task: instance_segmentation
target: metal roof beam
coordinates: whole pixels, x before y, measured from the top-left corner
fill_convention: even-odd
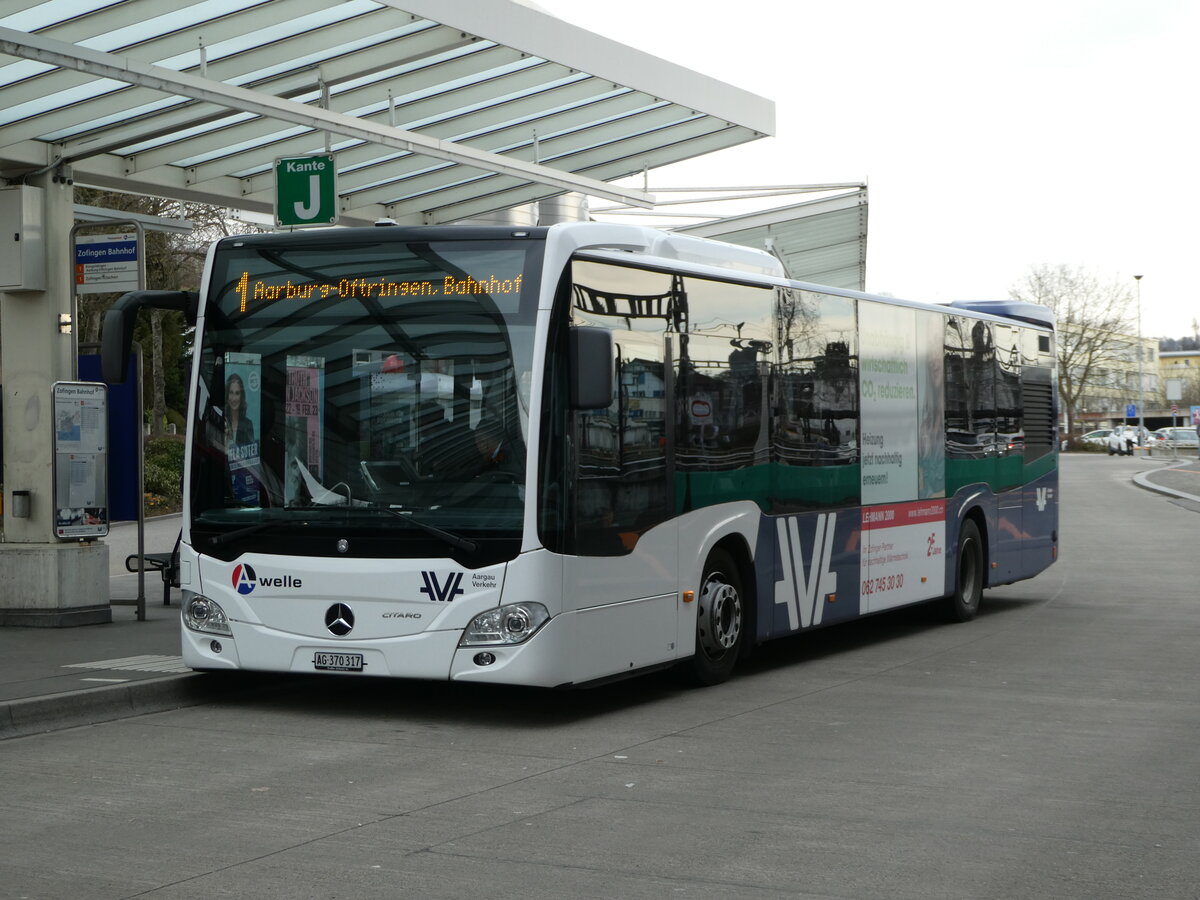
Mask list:
[[[401,196],[411,197],[428,194],[431,189],[448,186],[454,188],[478,176],[452,170],[446,166],[433,166],[428,159],[415,155],[403,156],[381,155],[377,146],[363,144],[337,152],[340,173],[338,188],[341,195],[353,194],[357,188],[371,191],[367,197],[346,197],[344,201],[352,206],[362,202],[391,202]],[[533,159],[534,151],[533,130],[529,122],[481,134],[460,142],[459,145]],[[671,110],[678,114],[678,107],[667,106],[635,115],[623,115],[608,127],[619,137],[624,133],[621,126],[636,121],[644,132],[652,130],[652,126],[670,122]],[[579,148],[594,148],[601,140],[602,131],[581,126],[577,131],[548,140],[544,155],[562,154],[569,141],[574,139]],[[552,131],[588,121],[586,116],[577,116],[574,110],[567,110],[559,117],[533,124],[544,125]],[[626,94],[611,98],[612,104],[604,107],[615,116],[627,111],[631,98]],[[428,130],[432,135],[450,137],[457,131],[457,123],[451,122]],[[256,192],[273,190],[273,181],[255,177]],[[314,136],[304,137],[304,143],[291,145],[293,149],[312,149]],[[594,104],[588,107],[592,115],[601,104]],[[215,167],[209,166],[208,175],[215,175]],[[201,180],[193,175],[192,182]]]
[[[170,218],[121,210],[114,210],[82,204],[74,204],[74,216],[79,221],[99,223],[133,221],[138,221],[148,230],[172,233],[191,233],[194,229],[194,223],[190,220],[182,218]]]
[[[517,119],[510,129],[522,129],[525,136],[531,136],[534,129],[541,133],[563,127],[563,123],[610,111],[614,114],[645,104],[647,98],[630,91],[602,101],[584,102],[597,96],[598,88],[595,79],[586,79],[542,90],[470,113],[469,131],[484,133]],[[442,112],[445,121],[433,121],[420,127],[424,135],[455,141],[467,126],[465,116],[458,110],[444,112],[445,96],[437,95],[397,107],[397,117],[410,121],[429,119]],[[194,165],[190,177],[193,182],[262,167],[262,147],[256,146]],[[370,144],[358,144],[337,151],[338,165],[343,170],[365,164],[393,162],[399,157]],[[320,135],[310,133],[286,138],[270,143],[270,151],[277,157],[301,156],[313,152],[320,139]],[[536,86],[542,67],[555,64],[544,64],[532,70],[525,70],[531,86]],[[549,108],[569,107],[559,112],[539,118],[533,117]],[[363,118],[376,122],[387,116],[386,111]],[[198,138],[195,143],[205,147],[210,141],[206,138]],[[519,78],[505,87],[523,83],[525,79]],[[474,146],[468,138],[461,143]],[[139,167],[145,162],[139,154]],[[240,140],[245,135],[239,131],[237,136]]]
[[[650,208],[653,204],[652,196],[642,191],[616,188],[603,182],[538,165],[450,144],[415,133],[362,121],[346,115],[267,95],[122,57],[90,50],[52,39],[0,27],[0,53],[85,71],[98,77],[106,77],[150,87],[168,94],[183,94],[233,109],[271,117],[303,126],[467,165],[473,165],[565,191],[575,191],[612,200],[627,201],[636,206]]]
[[[384,183],[374,184],[380,179],[367,167],[339,177],[338,189],[350,207],[363,201],[389,203],[400,197],[428,199],[432,196],[436,205],[443,205],[435,198],[438,190],[460,188],[463,183],[479,177],[468,172],[449,171],[444,168],[423,172],[416,178],[396,176],[405,169],[429,170],[428,165],[413,159],[407,167],[390,160],[387,169],[388,178]],[[582,128],[539,143],[539,150],[544,158],[556,158],[566,155],[571,151],[615,146],[632,126],[646,133],[677,123],[679,112],[677,107],[665,106],[660,108],[620,118],[601,126]],[[488,133],[479,139],[494,151],[502,149],[507,153],[520,152],[523,156],[532,157],[534,149],[529,127],[514,128]],[[364,192],[356,192],[356,186],[369,185]]]
[[[109,150],[126,156],[137,169],[146,170],[159,165],[178,162],[182,158],[195,158],[225,147],[233,147],[252,141],[259,145],[277,140],[284,127],[275,119],[258,118],[216,127],[204,134],[189,136],[132,154],[121,154],[120,151],[150,138],[149,133],[138,139],[109,141]],[[382,103],[387,101],[387,83],[376,83],[353,90],[331,95],[330,106],[334,111],[343,112],[364,106],[369,102]],[[467,75],[473,62],[456,60],[449,63],[429,67],[432,71],[413,82],[405,81],[405,92],[421,90]],[[160,116],[152,119],[155,134],[174,134],[197,125],[194,112],[189,116],[182,110],[177,116]],[[519,54],[506,48],[493,48],[486,53],[499,66],[519,58]],[[282,140],[306,140],[310,148],[324,141],[319,131],[314,135]],[[361,121],[382,122],[389,116],[386,110],[379,113],[360,117]],[[236,171],[245,167],[238,165],[229,166],[223,162],[236,154],[214,160],[221,163],[225,171]],[[221,109],[217,115],[209,117],[214,123],[231,115],[229,110]],[[316,88],[316,82],[311,71],[307,76],[309,90]],[[445,97],[445,92],[426,99],[436,104]],[[270,94],[287,97],[288,93],[272,90]],[[68,154],[76,142],[66,142]],[[287,152],[277,152],[276,156],[288,156]],[[412,121],[420,116],[405,116]]]
[[[695,147],[695,152],[688,152],[689,156],[707,152],[740,141],[746,132],[734,126],[706,117],[697,117],[637,135],[621,136],[606,144],[569,152],[561,156],[543,157],[561,164],[567,162],[583,171],[620,171],[615,177],[630,175],[658,165],[660,159],[680,160],[680,148]]]
[[[98,125],[66,137],[64,142],[92,153],[109,152],[161,136],[183,131],[229,116],[227,108],[215,108],[184,96],[177,97],[175,103],[140,115],[136,111],[163,98],[161,91],[126,83],[92,100],[104,103],[108,119],[129,112],[128,121],[122,123],[119,136],[100,141],[94,133],[106,133],[112,125]],[[435,25],[422,31],[379,43],[370,51],[396,55],[386,63],[364,68],[361,54],[333,58],[240,85],[247,89],[262,91],[288,99],[318,88],[320,74],[332,85],[378,69],[393,67],[475,43],[452,30]],[[233,82],[251,72],[274,68],[303,48],[292,46],[292,40],[313,39],[310,32],[207,64],[207,79],[219,82]],[[79,123],[78,111],[67,105],[32,118],[16,127],[6,125],[14,140],[51,134]],[[360,17],[323,29],[326,39],[349,43],[370,33]],[[519,58],[519,52],[498,47],[497,54],[507,50],[507,58]],[[80,72],[80,83],[94,80],[93,76]],[[194,74],[199,66],[179,70]],[[35,94],[39,99],[49,96],[48,92]]]
[[[852,189],[861,189],[867,186],[861,182],[802,185],[785,185],[761,187],[654,187],[654,194],[683,193],[704,195],[675,200],[656,201],[656,211],[669,206],[685,205],[694,207],[700,203],[719,203],[733,200],[760,199],[782,196],[790,196],[800,193],[813,193]],[[591,210],[597,213],[618,213],[626,207],[613,206],[609,207],[596,207]],[[690,213],[686,215],[708,219],[721,217],[714,213]],[[662,215],[672,215],[675,213],[667,212]]]
[[[474,197],[456,205],[433,208],[423,212],[423,221],[428,224],[447,224],[475,217],[552,197],[560,193],[549,190],[531,195],[518,188],[511,190],[498,190],[494,193]],[[396,211],[387,213],[395,217],[410,215],[406,204],[384,207]]]
[[[687,134],[661,135],[662,139],[676,142],[660,145],[647,142],[648,149],[635,146],[619,157],[598,160],[580,169],[593,177],[613,180],[641,173],[645,170],[677,162],[741,144],[760,136],[741,127],[708,119],[707,130],[693,128]]]
[[[264,199],[242,197],[242,180],[231,178],[211,181],[200,188],[193,188],[182,181],[182,169],[165,167],[155,171],[151,178],[140,174],[132,176],[125,172],[118,158],[105,156],[89,162],[90,168],[86,173],[74,172],[77,184],[129,193],[153,195],[176,200],[206,204],[218,207],[257,213],[270,221],[274,216],[274,198]],[[340,225],[369,225],[388,213],[383,206],[353,210],[339,220]],[[411,220],[411,224],[418,224],[424,220],[419,213]],[[40,153],[46,154],[43,146]]]

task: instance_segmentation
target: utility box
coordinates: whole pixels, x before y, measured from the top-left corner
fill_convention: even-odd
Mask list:
[[[20,185],[0,188],[0,291],[16,292],[46,290],[46,246],[44,230],[44,205],[43,188]]]

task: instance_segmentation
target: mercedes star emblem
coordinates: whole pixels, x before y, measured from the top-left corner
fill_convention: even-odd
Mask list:
[[[336,636],[344,636],[352,630],[354,625],[354,615],[350,607],[342,603],[336,603],[329,608],[325,615],[325,624],[330,633]]]

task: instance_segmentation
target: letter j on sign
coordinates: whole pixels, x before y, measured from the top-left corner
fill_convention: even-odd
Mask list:
[[[276,204],[276,223],[281,226],[326,226],[336,223],[338,216],[338,208],[336,188],[336,168],[333,156],[310,156],[312,157],[277,159],[275,167]]]

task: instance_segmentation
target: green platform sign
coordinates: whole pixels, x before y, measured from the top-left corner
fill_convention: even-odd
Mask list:
[[[282,226],[324,226],[334,224],[339,216],[336,189],[336,169],[333,156],[311,156],[309,157],[277,159],[275,167],[276,195],[276,224]]]

